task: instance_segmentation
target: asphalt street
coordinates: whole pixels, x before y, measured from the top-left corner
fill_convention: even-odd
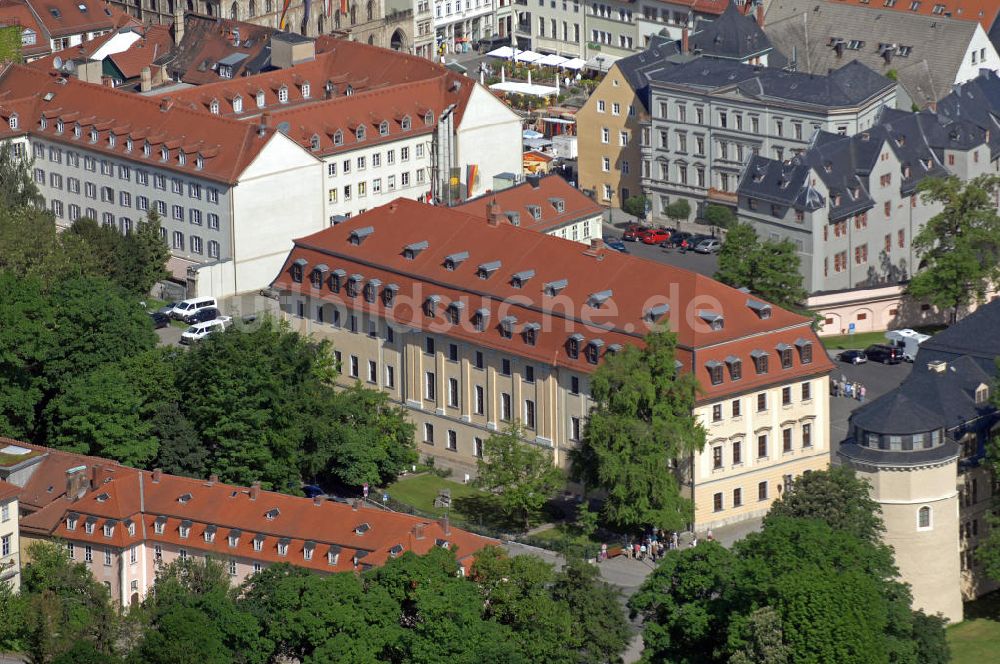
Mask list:
[[[853,365],[836,360],[836,352],[831,351],[830,355],[836,367],[830,376],[830,380],[846,380],[860,383],[867,388],[866,403],[888,392],[897,386],[909,375],[913,365],[905,362],[895,365],[885,365],[872,361],[859,365]],[[830,396],[830,432],[831,448],[834,454],[833,459],[836,463],[836,451],[841,441],[846,437],[848,430],[848,419],[851,413],[862,404],[855,399],[844,397]]]
[[[640,242],[625,242],[628,252],[632,255],[696,272],[710,277],[714,275],[717,269],[718,261],[717,255],[707,254],[709,255],[698,254],[691,251],[682,254],[678,249],[664,249],[656,245],[647,245]],[[605,224],[604,232],[606,236],[622,237],[624,229]]]

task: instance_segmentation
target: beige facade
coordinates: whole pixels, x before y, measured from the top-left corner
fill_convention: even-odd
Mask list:
[[[628,197],[642,194],[641,177],[640,124],[647,114],[647,109],[616,64],[597,87],[577,114],[579,186],[583,191],[593,191],[595,200],[602,204],[620,207]]]
[[[940,613],[951,622],[960,622],[963,617],[959,547],[959,503],[956,483],[957,457],[952,457],[935,463],[888,468],[884,465],[870,466],[856,462],[852,463],[859,477],[871,482],[873,499],[881,506],[886,529],[883,541],[894,549],[899,576],[912,586],[914,608],[921,609],[930,614]]]
[[[16,496],[0,497],[0,582],[8,582],[15,592],[20,589],[22,563],[20,554],[19,521],[19,508]]]
[[[695,531],[703,530],[763,516],[774,501],[803,473],[827,468],[832,460],[829,439],[829,376],[821,375],[699,405],[694,412],[706,431],[706,447],[692,460],[693,498],[695,505]]]

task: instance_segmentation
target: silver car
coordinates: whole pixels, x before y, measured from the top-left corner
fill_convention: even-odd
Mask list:
[[[694,247],[694,251],[697,253],[706,254],[710,254],[717,253],[721,248],[721,243],[718,239],[712,238],[703,240]]]

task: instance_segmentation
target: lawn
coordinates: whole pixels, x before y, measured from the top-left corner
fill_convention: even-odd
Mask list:
[[[859,333],[851,335],[843,335],[820,337],[821,341],[826,348],[830,350],[859,349],[863,349],[872,344],[886,344],[885,331],[879,332],[871,332]],[[926,326],[913,328],[919,332],[932,335],[942,330],[946,326]]]
[[[952,663],[957,664],[978,664],[995,661],[1000,650],[1000,623],[997,619],[1000,614],[1000,592],[994,592],[974,602],[970,602],[965,605],[966,621],[947,628],[947,638],[952,651]]]
[[[450,489],[453,507],[451,513],[458,512],[457,500],[464,497],[482,495],[481,491],[470,485],[464,484],[446,479],[432,473],[428,473],[403,478],[388,487],[387,491],[393,499],[427,513],[438,515],[444,515],[445,509],[434,507],[434,499],[439,495],[439,491],[445,488]]]

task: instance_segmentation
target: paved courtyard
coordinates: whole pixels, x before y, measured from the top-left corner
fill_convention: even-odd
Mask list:
[[[866,403],[886,393],[896,387],[909,375],[913,365],[905,362],[895,365],[884,365],[875,361],[860,365],[852,365],[835,360],[836,353],[831,351],[830,356],[836,366],[830,376],[831,381],[844,379],[862,384],[867,388]],[[832,450],[835,456],[839,444],[848,434],[848,419],[850,414],[862,404],[855,399],[830,396],[830,437]]]

